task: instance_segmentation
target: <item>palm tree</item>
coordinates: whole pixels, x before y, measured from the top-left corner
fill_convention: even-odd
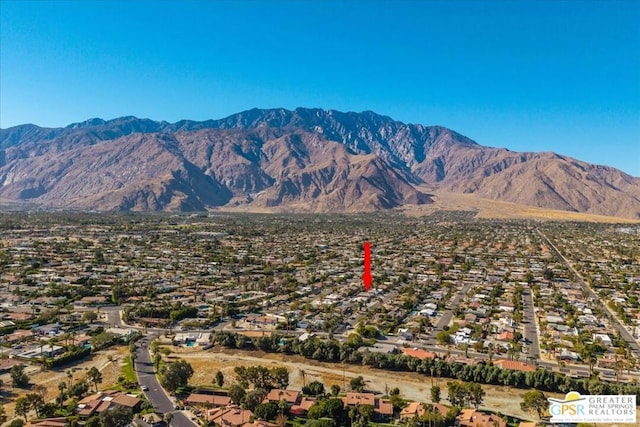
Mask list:
[[[64,400],[64,392],[67,387],[67,385],[64,381],[60,381],[58,385],[58,389],[60,393],[58,397],[59,404],[63,404],[62,403]]]
[[[489,343],[488,346],[488,351],[489,363],[491,364],[493,359],[494,353],[494,345],[493,343]]]
[[[617,357],[616,358],[615,363],[616,383],[619,383],[621,375],[623,371],[625,366],[624,361]]]
[[[591,346],[585,345],[580,354],[584,362],[588,363],[589,367],[589,375],[591,376],[593,373],[593,369],[594,365],[597,360],[597,358]]]
[[[628,347],[627,346],[625,353],[626,366],[628,375],[630,374],[630,370],[636,366],[636,360],[633,355],[630,348]]]

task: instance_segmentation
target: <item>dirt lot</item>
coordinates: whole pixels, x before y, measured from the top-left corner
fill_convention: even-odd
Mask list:
[[[291,356],[253,351],[244,351],[217,347],[208,351],[197,350],[175,349],[173,356],[185,359],[193,366],[195,372],[190,383],[198,385],[212,385],[216,371],[220,370],[224,374],[226,386],[234,382],[233,370],[234,366],[247,366],[260,364],[267,367],[286,366],[290,372],[290,388],[299,389],[303,386],[303,376],[306,383],[316,379],[322,381],[327,388],[334,384],[339,385],[343,391],[351,379],[361,374],[365,380],[369,391],[384,393],[386,386],[389,390],[397,386],[405,398],[426,402],[430,402],[430,391],[432,383],[441,385],[442,399],[446,405],[446,384],[450,379],[440,380],[413,373],[385,371],[362,366],[323,363],[306,359],[300,356]],[[486,393],[484,405],[480,408],[503,413],[523,419],[534,420],[531,415],[521,410],[520,405],[526,390],[511,387],[482,385]],[[598,427],[625,427],[631,424],[615,424],[599,423]],[[544,393],[549,397],[564,398],[564,395],[556,393]],[[640,411],[638,411],[637,425],[640,425]]]
[[[216,348],[208,351],[196,350],[191,351],[180,349],[173,354],[190,362],[195,372],[190,383],[197,385],[212,385],[216,371],[220,370],[224,375],[226,385],[234,382],[233,367],[238,366],[263,365],[268,367],[285,366],[290,369],[290,387],[300,389],[303,385],[303,376],[306,383],[316,379],[322,381],[327,388],[334,384],[338,385],[344,390],[351,378],[361,375],[366,380],[368,390],[384,393],[386,388],[391,389],[398,386],[405,398],[429,402],[431,385],[440,383],[443,393],[443,400],[446,400],[446,382],[451,379],[438,380],[413,373],[384,371],[361,366],[324,363],[309,360],[299,356],[291,356],[253,351],[245,351]],[[486,393],[484,408],[521,418],[530,418],[529,414],[522,411],[519,406],[525,390],[506,387],[484,386]]]

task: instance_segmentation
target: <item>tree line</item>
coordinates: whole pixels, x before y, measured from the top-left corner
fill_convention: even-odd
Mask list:
[[[234,332],[218,331],[214,337],[214,343],[230,348],[247,349],[258,349],[266,352],[302,355],[307,358],[327,362],[341,362],[364,365],[387,370],[414,372],[433,377],[449,378],[484,384],[511,386],[523,388],[528,387],[544,391],[563,393],[574,391],[591,394],[635,394],[640,400],[640,386],[632,384],[605,382],[593,375],[589,378],[574,378],[559,372],[554,372],[543,368],[539,368],[531,372],[514,371],[500,368],[487,361],[472,365],[455,362],[449,362],[439,358],[422,360],[399,353],[375,353],[362,349],[363,341],[356,339],[348,339],[344,344],[334,339],[310,338],[301,342],[298,338],[275,334],[268,336],[250,338]]]

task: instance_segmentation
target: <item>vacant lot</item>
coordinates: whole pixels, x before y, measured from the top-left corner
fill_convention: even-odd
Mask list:
[[[351,378],[361,375],[365,379],[368,391],[384,393],[386,388],[391,389],[397,386],[406,399],[430,402],[430,390],[433,383],[441,386],[443,403],[447,404],[446,383],[452,379],[437,379],[413,373],[385,371],[362,366],[324,363],[306,359],[300,356],[292,356],[254,351],[246,351],[216,347],[210,350],[179,350],[172,356],[183,358],[191,364],[195,372],[191,382],[197,385],[212,385],[216,371],[220,370],[225,376],[225,387],[234,382],[233,367],[238,366],[263,365],[268,367],[285,366],[290,370],[290,389],[300,389],[304,384],[316,379],[322,381],[328,389],[333,384],[339,385],[343,391],[348,385]],[[521,410],[520,405],[524,394],[527,390],[509,387],[484,385],[485,394],[484,405],[480,408],[502,413],[524,419],[534,420],[531,415]],[[602,427],[623,427],[630,424],[614,424],[598,423]],[[549,397],[564,398],[564,395],[553,393],[544,393]],[[637,424],[640,425],[640,410]]]
[[[216,348],[208,351],[180,351],[178,356],[190,362],[195,372],[191,382],[196,385],[212,385],[216,371],[220,370],[224,374],[226,386],[234,382],[233,368],[237,366],[263,365],[268,367],[284,366],[290,369],[290,388],[300,389],[304,384],[316,379],[322,381],[327,388],[336,383],[343,389],[348,386],[350,379],[360,375],[366,380],[368,390],[379,393],[384,393],[386,388],[391,389],[397,386],[405,398],[429,403],[431,384],[440,384],[443,392],[443,400],[446,400],[446,384],[450,379],[431,378],[413,373],[384,371],[356,365],[342,365],[317,362],[298,356],[291,356],[253,351],[245,351]],[[525,390],[506,387],[485,386],[485,408],[522,418],[530,418],[530,415],[522,411],[519,406]]]

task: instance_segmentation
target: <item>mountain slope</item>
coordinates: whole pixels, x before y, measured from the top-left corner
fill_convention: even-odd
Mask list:
[[[350,211],[388,209],[410,204],[431,203],[424,191],[437,190],[466,194],[541,207],[632,218],[640,218],[640,180],[613,168],[593,165],[552,153],[517,153],[504,149],[485,147],[444,127],[407,124],[371,112],[353,113],[300,108],[292,111],[283,109],[249,110],[223,119],[200,122],[186,120],[172,123],[125,117],[112,120],[92,119],[62,128],[41,128],[34,125],[24,125],[0,131],[0,200],[27,200],[45,207],[112,210],[201,210],[224,206],[248,209],[274,209],[308,211]]]

